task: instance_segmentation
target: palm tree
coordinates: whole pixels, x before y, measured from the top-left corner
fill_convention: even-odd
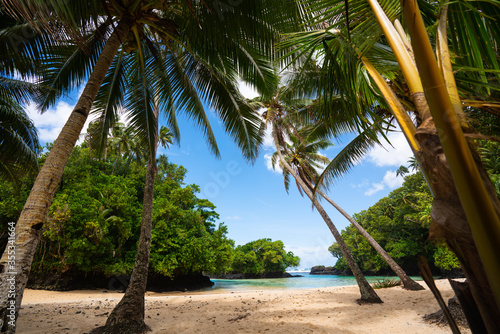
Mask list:
[[[26,26],[10,18],[5,12],[4,8],[0,5],[0,139],[0,177],[15,183],[23,175],[27,173],[34,173],[38,171],[37,155],[39,148],[38,135],[35,127],[22,105],[26,103],[31,99],[39,96],[41,92],[40,86],[27,80],[32,79],[36,65],[32,63],[31,56],[39,51],[35,45],[19,39],[18,33]],[[33,39],[38,39],[35,35]],[[17,42],[15,46],[13,41]]]
[[[238,75],[265,93],[275,76],[267,61],[271,56],[273,43],[281,29],[288,29],[296,24],[290,7],[278,1],[256,1],[221,9],[218,2],[188,1],[177,3],[166,1],[145,2],[136,0],[102,1],[2,1],[10,12],[29,21],[42,31],[49,31],[62,42],[59,52],[46,56],[46,70],[41,73],[53,89],[39,103],[46,109],[60,94],[87,80],[86,85],[75,107],[40,172],[16,226],[17,257],[15,266],[16,304],[18,310],[42,227],[68,157],[76,142],[99,89],[121,92],[125,82],[105,81],[107,72],[126,68],[121,61],[127,53],[136,50],[134,54],[138,57],[136,71],[137,85],[133,87],[133,94],[139,94],[137,99],[143,110],[132,122],[144,123],[143,134],[149,143],[150,156],[153,156],[156,132],[151,99],[157,89],[148,90],[148,76],[146,59],[164,69],[162,80],[156,84],[159,91],[168,92],[167,109],[172,112],[166,117],[174,134],[178,134],[172,106],[177,105],[202,127],[214,153],[219,154],[210,128],[206,126],[206,114],[197,112],[202,108],[201,98],[208,101],[216,110],[229,134],[233,137],[248,159],[254,159],[260,138],[254,115],[239,93],[235,82]],[[7,273],[1,273],[2,283],[0,306],[1,328],[13,333],[16,329],[7,322]],[[104,110],[111,112],[121,104],[109,100]],[[4,253],[0,265],[6,266],[8,256]],[[170,50],[166,59],[158,49]],[[202,97],[192,98],[198,89]],[[189,77],[194,79],[192,83],[186,82]],[[121,97],[120,93],[108,95]],[[110,124],[104,124],[106,130]]]
[[[357,11],[346,16],[345,1],[323,0],[312,4],[309,13],[314,16],[312,29],[288,39],[286,46],[294,46],[292,54],[296,59],[318,54],[325,60],[321,63],[319,84],[312,85],[310,91],[317,87],[326,117],[330,111],[329,103],[340,94],[348,98],[342,109],[362,130],[368,126],[362,109],[375,110],[374,105],[382,106],[392,113],[403,131],[426,178],[434,197],[432,231],[431,237],[442,237],[457,256],[468,279],[475,300],[489,331],[493,333],[500,331],[498,323],[500,294],[500,268],[497,247],[500,240],[499,203],[493,187],[478,159],[472,142],[468,142],[462,132],[471,133],[461,104],[485,107],[489,102],[493,109],[498,107],[490,80],[498,80],[498,26],[491,17],[499,12],[497,4],[484,6],[479,2],[471,2],[467,10],[460,4],[449,4],[452,25],[447,31],[446,22],[447,7],[442,6],[436,48],[440,62],[436,64],[421,14],[428,26],[435,23],[435,6],[421,1],[422,13],[417,9],[413,0],[400,7],[390,2],[383,2],[383,11],[376,1],[350,1],[349,6]],[[453,77],[448,41],[456,54],[455,63],[465,71]],[[322,178],[326,184],[340,171],[327,167]],[[403,10],[408,30],[412,38],[409,42],[406,32],[396,19],[401,16]],[[460,95],[481,101],[460,100]],[[372,113],[371,119],[377,119],[377,113]],[[478,34],[482,39],[480,44],[476,41]]]
[[[254,109],[262,108],[263,107],[267,108],[262,115],[263,121],[261,125],[263,129],[269,124],[271,125],[273,138],[276,148],[273,161],[273,168],[278,159],[283,171],[285,183],[285,187],[288,192],[289,184],[289,175],[293,175],[300,193],[304,192],[309,198],[324,220],[337,242],[356,280],[360,290],[361,296],[361,300],[372,303],[382,303],[382,301],[373,289],[369,284],[356,263],[352,255],[337,229],[322,206],[313,193],[314,187],[310,186],[302,173],[307,171],[301,170],[294,170],[284,157],[281,151],[282,147],[286,147],[286,138],[294,139],[300,137],[293,123],[296,119],[293,110],[299,109],[307,104],[308,100],[293,99],[288,93],[288,89],[283,86],[275,89],[275,94],[268,100],[261,97],[256,98],[251,102]],[[329,145],[328,141],[324,140],[317,143],[313,146],[316,150]],[[300,155],[292,155],[290,157],[291,161],[300,160]],[[317,167],[314,162],[310,168]],[[320,160],[324,160],[316,154],[316,157]]]
[[[158,138],[155,134],[155,145],[150,153],[146,172],[142,213],[139,239],[134,267],[125,294],[109,316],[106,322],[105,326],[94,329],[91,333],[111,333],[115,332],[128,333],[145,333],[151,329],[144,323],[145,315],[145,296],[149,265],[151,238],[151,234],[153,226],[152,220],[154,191],[154,185],[157,171],[156,160],[156,155]],[[154,126],[158,129],[158,120],[159,108],[155,106],[154,115],[155,122]]]
[[[161,126],[160,129],[159,133],[158,140],[159,145],[165,148],[169,148],[174,142],[174,137],[172,133],[169,128],[165,126]]]
[[[122,332],[139,333],[146,332],[151,329],[144,323],[145,305],[145,296],[148,274],[151,238],[151,234],[153,226],[152,217],[154,193],[154,187],[157,171],[156,152],[159,144],[165,147],[173,143],[173,135],[167,127],[162,126],[159,135],[155,136],[155,146],[152,152],[146,148],[146,156],[150,153],[148,157],[144,191],[143,205],[138,246],[135,263],[125,294],[109,316],[105,325],[94,329],[91,333],[103,333],[117,331]],[[126,155],[130,155],[133,146],[138,149],[141,144],[148,143],[147,138],[140,138],[136,134],[145,132],[136,124],[125,129],[121,125],[116,132],[117,126],[112,126],[112,136],[121,135],[119,139],[124,145]],[[159,96],[157,96],[153,107],[154,127],[158,129],[159,108],[158,104]],[[102,133],[97,136],[105,142],[107,133]],[[106,113],[99,118],[105,121]],[[99,99],[95,105],[99,106],[101,101]],[[117,155],[121,155],[121,149],[118,149]],[[129,98],[138,96],[129,94]],[[102,111],[97,107],[96,112]],[[133,82],[133,78],[129,78],[131,82]],[[134,145],[129,145],[131,141]]]
[[[114,174],[116,167],[117,162],[123,153],[130,151],[131,147],[131,140],[133,140],[132,128],[126,128],[123,123],[118,122],[113,125],[111,131],[111,139],[109,143],[109,147],[113,150],[116,157],[114,163],[113,162],[112,174]]]
[[[287,149],[283,150],[282,155],[287,162],[310,188],[322,197],[329,203],[351,223],[379,254],[401,280],[406,289],[416,291],[425,289],[421,285],[409,277],[405,272],[365,229],[358,223],[348,213],[321,190],[316,185],[319,178],[319,171],[331,161],[317,152],[321,149],[325,149],[332,144],[328,141],[314,138],[314,132],[312,137],[304,133],[300,135],[301,131],[298,131],[299,135],[297,136],[290,134],[289,138],[292,144],[288,145]],[[273,162],[278,159],[277,152],[273,153]],[[285,179],[289,177],[289,173],[284,173]],[[286,180],[284,184],[290,184]]]
[[[283,156],[281,146],[285,144],[280,139],[278,125],[279,121],[275,118],[274,119],[269,117],[270,114],[268,109],[267,116],[267,120],[272,122],[272,129],[273,137],[276,148],[276,153],[283,170],[285,178],[285,184],[288,184],[287,179],[288,174],[293,176],[297,184],[300,193],[304,192],[309,198],[326,223],[340,248],[356,280],[360,290],[361,296],[361,300],[370,303],[382,303],[382,301],[367,281],[353,257],[339,232],[331,220],[326,212],[313,193],[314,188],[299,174],[303,172],[303,170],[294,170]],[[292,155],[291,157],[292,161],[298,158]]]
[[[37,132],[33,123],[22,107],[13,99],[6,98],[4,99],[0,98],[0,178],[8,180],[14,183],[23,175],[27,173],[34,173],[38,170],[37,155],[39,148]]]

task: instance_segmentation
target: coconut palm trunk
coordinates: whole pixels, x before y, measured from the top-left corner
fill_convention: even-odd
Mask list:
[[[405,288],[413,291],[424,290],[424,287],[409,277],[406,273],[378,243],[371,235],[346,212],[335,202],[321,191],[317,189],[317,193],[319,194],[326,200],[350,222],[370,244],[386,262],[394,272],[401,280]]]
[[[138,334],[150,331],[150,328],[144,323],[145,315],[145,296],[148,274],[151,243],[153,206],[154,194],[154,187],[157,169],[156,162],[156,155],[158,143],[158,128],[159,108],[156,100],[154,113],[155,119],[155,144],[152,149],[149,159],[146,174],[141,223],[140,233],[137,252],[134,267],[129,284],[123,297],[113,310],[107,320],[105,326],[97,328],[90,333],[103,333]]]
[[[414,137],[422,148],[415,155],[427,179],[434,196],[430,237],[434,239],[444,239],[449,247],[456,255],[469,282],[474,299],[489,333],[500,333],[500,325],[498,319],[500,315],[500,267],[498,263],[500,232],[500,202],[475,149],[475,145],[463,135],[461,116],[456,112],[446,83],[438,66],[417,6],[416,2],[410,1],[403,4],[403,11],[407,21],[419,74],[414,78],[406,77],[407,81],[422,81],[427,103],[415,103],[418,113],[423,121],[419,126]],[[376,1],[369,0],[374,12],[378,12],[379,25],[387,31],[386,36],[390,36],[391,23],[384,16]],[[411,62],[400,61],[401,68],[414,67]],[[400,53],[394,48],[395,53]]]
[[[381,303],[383,302],[370,285],[364,276],[359,267],[356,263],[352,255],[337,229],[322,206],[316,198],[314,197],[310,187],[300,178],[285,160],[282,154],[279,145],[278,137],[275,129],[273,129],[273,136],[278,154],[280,159],[281,165],[292,175],[311,201],[324,220],[333,235],[341,250],[356,280],[360,290],[361,296],[361,300],[370,303]]]
[[[39,173],[15,228],[15,232],[11,234],[12,240],[8,245],[0,261],[0,328],[1,332],[14,333],[16,328],[15,324],[34,255],[41,235],[41,230],[46,218],[54,196],[62,176],[64,168],[88,116],[91,106],[115,55],[132,24],[131,20],[125,19],[120,21],[104,47],[98,59],[81,96],[53,146],[51,151]]]
[[[369,62],[364,61],[364,63],[388,102],[395,101],[391,108],[401,128],[405,134],[424,175],[434,198],[430,234],[430,239],[444,239],[449,248],[453,251],[459,260],[470,285],[472,293],[484,320],[488,325],[493,333],[500,332],[499,324],[495,319],[500,318],[500,309],[495,300],[490,283],[487,278],[483,264],[478,259],[480,258],[462,205],[445,155],[434,122],[430,119],[422,124],[414,131],[408,128],[398,115],[405,115],[403,108],[392,91],[388,88],[387,84]],[[498,212],[500,212],[495,190],[491,183],[487,174],[481,166],[480,158],[475,151],[473,143],[469,143],[476,164],[479,168],[481,178]]]
[[[149,327],[144,323],[145,313],[145,296],[148,273],[151,241],[154,185],[156,173],[156,157],[154,156],[149,158],[146,174],[146,178],[143,203],[143,207],[139,240],[135,263],[129,284],[124,295],[120,301],[110,314],[104,327],[96,329],[91,333],[132,333],[137,334],[149,331]]]

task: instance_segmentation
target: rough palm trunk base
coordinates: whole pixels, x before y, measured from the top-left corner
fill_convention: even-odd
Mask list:
[[[429,182],[434,192],[434,199],[432,211],[432,220],[430,228],[430,239],[444,240],[448,246],[456,255],[469,282],[471,290],[489,333],[500,333],[500,324],[498,320],[500,316],[500,310],[497,304],[483,266],[461,203],[435,128],[431,118],[419,127],[416,136],[422,147],[422,151],[418,154],[417,159],[429,177]],[[474,153],[474,157],[479,168],[482,178],[493,201],[497,212],[500,212],[499,202],[496,198],[496,193],[474,149],[471,144],[471,149]]]
[[[404,279],[403,281],[402,279],[403,287],[403,288],[407,290],[414,291],[425,290],[425,288],[421,285],[413,280],[408,280]]]
[[[112,326],[107,326],[99,327],[95,329],[90,332],[92,334],[142,334],[147,333],[151,331],[150,327],[143,322],[141,324],[137,322],[131,321],[126,323],[122,322]]]

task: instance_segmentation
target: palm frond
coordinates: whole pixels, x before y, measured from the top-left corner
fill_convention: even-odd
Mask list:
[[[38,170],[37,154],[38,156],[39,145],[36,128],[20,105],[13,100],[0,99],[0,158],[1,166],[0,177],[7,179],[14,182],[26,173]]]

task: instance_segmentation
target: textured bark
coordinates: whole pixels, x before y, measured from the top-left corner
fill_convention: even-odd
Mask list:
[[[461,203],[432,119],[431,117],[418,128],[416,137],[423,148],[416,156],[421,168],[425,170],[434,194],[434,199],[432,213],[432,220],[430,228],[430,239],[439,239],[444,240],[457,257],[468,280],[473,295],[489,333],[500,333],[500,310],[497,304],[483,266]],[[472,150],[482,178],[493,201],[496,211],[500,214],[500,206],[496,196],[496,192],[489,179],[472,144],[469,144]]]
[[[319,202],[313,195],[310,186],[305,183],[295,172],[282,156],[277,135],[275,129],[273,129],[273,136],[278,154],[282,165],[293,176],[304,192],[310,199],[324,220],[339,246],[357,282],[361,295],[361,300],[370,303],[384,303],[382,301],[367,281],[363,274],[356,263],[352,255],[340,234],[324,209]]]
[[[415,106],[416,110],[418,110],[417,117],[417,123],[420,124],[428,120],[431,116],[430,110],[426,100],[425,95],[423,92],[417,92],[412,94],[411,93],[411,98]]]
[[[12,267],[8,261],[8,247],[0,260],[0,332],[14,333],[16,328],[8,323],[13,318],[7,317],[9,313],[8,307],[15,298],[15,321],[19,311],[23,294],[28,278],[33,258],[41,233],[41,229],[45,221],[54,196],[63,173],[64,168],[83,127],[96,95],[126,33],[130,30],[131,22],[125,20],[120,22],[103,49],[81,96],[55,142],[53,147],[38,175],[15,228],[15,244],[16,248],[15,263]],[[15,284],[15,297],[9,298],[11,285],[9,279]]]
[[[120,334],[132,333],[137,334],[149,331],[151,329],[144,323],[145,307],[145,296],[148,273],[151,241],[152,223],[152,216],[154,185],[156,170],[156,160],[154,156],[149,159],[146,175],[146,179],[143,204],[143,210],[141,222],[141,228],[137,253],[134,267],[129,284],[124,295],[121,300],[113,310],[108,318],[104,327],[98,328],[92,331],[92,333],[122,333]]]
[[[382,301],[368,282],[361,271],[359,267],[356,263],[350,251],[333,223],[330,219],[326,212],[321,205],[308,189],[304,189],[304,191],[309,197],[320,214],[325,221],[327,225],[339,246],[356,280],[360,290],[361,296],[361,300],[366,302],[373,303],[382,303]]]
[[[333,200],[327,196],[322,192],[318,190],[317,192],[324,198],[347,219],[360,233],[370,244],[387,263],[394,272],[401,280],[405,288],[413,291],[424,290],[424,287],[409,277],[405,272],[392,258],[364,228],[359,224],[346,212],[337,204]]]
[[[145,295],[148,275],[151,241],[151,235],[153,226],[152,221],[154,190],[154,186],[157,169],[156,164],[156,154],[158,138],[158,107],[155,111],[156,132],[155,130],[155,145],[147,166],[141,223],[141,227],[137,252],[134,267],[129,284],[124,295],[121,300],[113,310],[107,320],[105,326],[93,330],[92,333],[113,334],[138,334],[147,332],[151,330],[144,322],[145,316]]]

